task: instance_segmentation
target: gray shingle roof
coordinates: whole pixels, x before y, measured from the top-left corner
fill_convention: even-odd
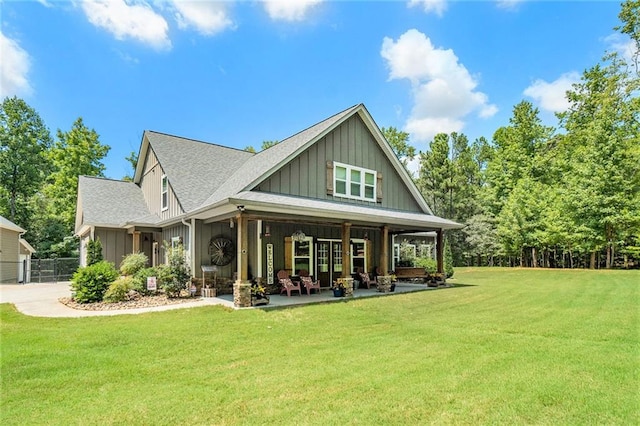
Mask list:
[[[232,196],[245,189],[250,185],[257,184],[259,179],[273,170],[278,169],[286,162],[291,160],[293,155],[311,141],[328,130],[342,119],[347,116],[363,104],[358,104],[332,116],[312,126],[249,158],[246,162],[229,174],[229,178],[201,204],[203,208]]]
[[[139,223],[145,223],[152,224],[160,221],[159,217],[150,213],[145,202],[141,188],[134,183],[94,177],[79,176],[79,192],[84,225],[94,225],[118,227],[127,222],[135,221]]]
[[[151,131],[146,131],[145,133],[158,160],[168,178],[170,184],[185,212],[191,211],[199,206],[215,191],[242,165],[256,155],[246,151]]]

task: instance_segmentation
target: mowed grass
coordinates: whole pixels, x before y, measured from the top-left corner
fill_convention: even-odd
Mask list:
[[[277,310],[233,310],[211,307],[136,315],[74,319],[47,319],[22,316],[9,305],[1,305],[1,424],[168,424],[483,424],[640,424],[640,271],[583,271],[500,269],[457,269],[454,288],[377,298]]]

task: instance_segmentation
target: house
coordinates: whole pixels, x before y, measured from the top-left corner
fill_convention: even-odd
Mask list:
[[[0,283],[22,283],[30,281],[29,270],[31,256],[36,250],[25,240],[20,236],[27,231],[0,215]]]
[[[151,131],[144,131],[133,182],[80,176],[75,230],[81,241],[81,260],[86,256],[86,242],[91,238],[101,238],[105,259],[119,264],[124,255],[138,251],[146,253],[152,265],[164,262],[164,244],[183,245],[193,275],[199,276],[203,266],[216,266],[217,276],[237,277],[236,284],[245,287],[250,278],[261,277],[266,284],[273,284],[277,270],[285,269],[292,275],[304,269],[320,279],[324,286],[359,269],[366,271],[378,270],[385,277],[392,262],[392,236],[408,233],[436,232],[438,269],[443,271],[442,239],[444,230],[459,228],[459,224],[434,215],[363,104],[358,104],[334,115],[302,131],[259,153],[254,153]]]

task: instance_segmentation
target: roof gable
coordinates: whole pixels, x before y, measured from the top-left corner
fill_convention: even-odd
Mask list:
[[[433,214],[411,177],[396,156],[391,147],[382,134],[379,128],[363,104],[358,104],[334,115],[302,131],[257,154],[250,159],[234,173],[230,175],[229,179],[202,204],[202,208],[216,204],[243,191],[251,190],[255,188],[312,145],[354,115],[358,114],[378,145],[391,163],[392,166],[423,212],[427,214]]]
[[[151,131],[145,131],[140,152],[139,159],[143,159],[150,147],[153,151],[169,182],[180,204],[185,212],[189,212],[199,206],[216,190],[239,168],[255,154],[241,150]],[[134,182],[139,184],[142,177],[142,161],[138,161]]]
[[[76,214],[76,233],[81,225],[113,227],[119,227],[128,222],[134,221],[152,224],[159,221],[159,217],[150,214],[143,197],[142,190],[132,182],[121,181],[94,177],[80,176],[78,186],[78,206]]]

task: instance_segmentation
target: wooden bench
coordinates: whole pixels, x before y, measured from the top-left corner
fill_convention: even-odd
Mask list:
[[[426,280],[431,278],[430,274],[426,273],[425,268],[415,267],[396,267],[395,272],[396,278],[400,281],[404,280],[409,279],[413,280],[418,279]]]

